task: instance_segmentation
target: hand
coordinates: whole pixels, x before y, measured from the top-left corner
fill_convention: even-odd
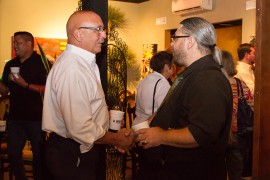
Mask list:
[[[133,130],[129,129],[126,129],[125,128],[121,129],[116,135],[117,135],[116,139],[117,137],[117,145],[116,143],[115,147],[119,152],[124,153],[128,150],[134,147],[135,145],[135,140],[137,136],[135,132]]]
[[[22,87],[26,88],[28,85],[28,84],[18,73],[18,78],[15,77],[14,74],[10,73],[10,80],[11,80],[15,83]]]
[[[162,129],[158,127],[153,127],[149,128],[141,129],[136,132],[138,135],[136,141],[137,142],[139,142],[139,146],[143,146],[143,148],[147,149],[151,147],[155,147],[161,145],[162,141],[162,138],[164,135],[165,130]]]

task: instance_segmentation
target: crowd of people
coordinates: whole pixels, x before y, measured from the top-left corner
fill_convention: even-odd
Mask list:
[[[141,129],[135,132],[128,128],[123,128],[116,133],[108,131],[109,125],[109,114],[101,84],[99,68],[96,63],[96,54],[101,52],[102,46],[106,38],[106,32],[101,17],[93,11],[76,11],[69,18],[66,25],[66,30],[68,39],[66,49],[57,59],[48,75],[43,65],[41,57],[34,50],[34,39],[31,33],[23,31],[15,32],[14,37],[14,49],[17,57],[6,63],[0,85],[0,92],[3,97],[10,93],[10,108],[8,120],[8,153],[12,171],[18,180],[26,179],[22,156],[23,147],[28,139],[31,144],[33,155],[33,174],[35,180],[45,179],[70,180],[102,179],[100,168],[101,145],[114,145],[119,152],[124,153],[134,148],[136,144],[143,148],[142,159],[137,179],[186,180],[200,179],[223,180],[238,180],[245,176],[251,176],[252,158],[252,133],[243,136],[238,134],[237,112],[238,98],[235,76],[240,79],[244,90],[244,95],[249,105],[253,108],[254,80],[255,46],[250,44],[243,44],[239,46],[238,51],[239,60],[237,64],[230,52],[220,50],[217,46],[215,29],[212,24],[203,18],[197,17],[186,18],[180,22],[175,33],[171,38],[171,52],[165,51],[158,52],[151,58],[150,65],[153,72],[143,79],[138,86],[136,101],[136,117],[133,126],[147,120],[150,127]],[[11,72],[10,67],[20,67],[20,72],[18,78]],[[178,67],[182,67],[181,72],[175,73]],[[50,134],[45,140],[45,133]]]

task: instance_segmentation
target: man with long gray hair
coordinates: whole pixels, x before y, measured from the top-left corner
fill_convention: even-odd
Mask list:
[[[172,39],[171,45],[175,63],[186,67],[184,71],[178,76],[168,93],[152,121],[149,128],[139,130],[137,141],[145,148],[144,157],[145,161],[141,165],[141,169],[140,174],[144,175],[139,179],[148,179],[177,180],[181,179],[186,180],[209,179],[214,180],[226,180],[225,152],[226,150],[231,122],[232,106],[232,94],[230,85],[222,70],[220,62],[220,50],[216,46],[216,34],[213,25],[203,18],[195,17],[183,20],[180,24]]]

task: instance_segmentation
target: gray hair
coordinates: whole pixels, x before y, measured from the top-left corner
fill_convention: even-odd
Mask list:
[[[179,23],[182,25],[182,32],[188,35],[190,35],[194,37],[198,45],[199,50],[207,54],[211,54],[212,53],[215,60],[220,66],[221,64],[221,51],[216,45],[216,32],[214,27],[211,23],[204,19],[200,17],[192,17],[186,19]]]

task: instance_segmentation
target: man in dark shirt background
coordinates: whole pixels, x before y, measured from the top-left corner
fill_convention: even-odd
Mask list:
[[[34,38],[32,34],[24,31],[14,33],[14,49],[16,54],[15,58],[7,62],[5,66],[0,85],[0,92],[3,97],[10,93],[10,109],[7,123],[8,133],[7,145],[8,151],[8,155],[10,162],[12,171],[14,174],[16,179],[27,180],[22,157],[22,152],[27,140],[30,141],[33,154],[33,171],[34,179],[38,180],[42,179],[41,170],[41,150],[40,146],[44,136],[44,134],[41,128],[42,112],[42,105],[43,107],[42,97],[45,87],[47,73],[43,65],[41,57],[34,50]],[[20,67],[20,71],[18,76],[12,75],[10,68],[12,67]]]

